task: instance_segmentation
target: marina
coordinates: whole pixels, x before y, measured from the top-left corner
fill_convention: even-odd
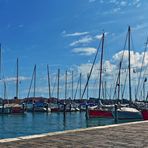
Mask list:
[[[148,27],[148,17],[147,13],[148,7],[146,0],[132,0],[128,1],[122,0],[86,0],[64,1],[52,0],[40,1],[0,0],[0,14],[1,18],[0,27],[0,148],[10,147],[22,147],[26,148],[39,147],[77,147],[131,147],[148,147],[148,43],[148,37],[147,33]]]
[[[25,148],[30,147],[30,148],[35,147],[43,147],[41,148],[50,147],[64,147],[62,148],[69,147],[80,147],[78,148],[86,147],[90,148],[95,147],[99,147],[103,148],[108,147],[115,147],[134,148],[143,148],[148,146],[148,139],[147,141],[148,134],[148,130],[147,125],[148,127],[148,121],[140,121],[142,122],[125,123],[123,124],[106,126],[94,127],[86,129],[73,130],[62,132],[49,133],[45,134],[32,136],[15,138],[0,140],[0,147],[6,148],[9,147],[27,147]]]

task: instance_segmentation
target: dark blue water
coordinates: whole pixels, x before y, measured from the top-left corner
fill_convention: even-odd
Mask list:
[[[62,131],[66,130],[82,128],[98,126],[103,125],[107,125],[112,124],[114,123],[114,119],[98,119],[100,118],[90,119],[86,120],[85,113],[85,112],[74,112],[70,113],[66,113],[65,117],[63,113],[33,113],[27,113],[23,115],[0,115],[0,139],[5,138],[10,138],[22,136],[32,135],[58,131]]]

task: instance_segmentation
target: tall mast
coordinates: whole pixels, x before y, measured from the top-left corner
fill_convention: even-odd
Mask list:
[[[0,79],[1,79],[2,67],[2,54],[1,43],[0,45]]]
[[[131,72],[130,61],[131,63],[130,58],[130,42],[131,30],[129,25],[128,32],[128,56],[129,60],[128,58],[129,62],[128,60],[129,64],[128,62],[129,76],[129,99],[131,103],[132,100],[131,87]]]
[[[88,82],[87,89],[87,99],[89,99],[89,84]],[[87,74],[87,80],[89,78],[89,74]]]
[[[107,82],[105,80],[104,85],[104,96],[106,100],[107,98]]]
[[[18,61],[18,57],[17,59],[17,63],[16,76],[16,99],[18,99],[18,91],[19,93],[18,89],[19,85],[18,87],[19,83],[18,76],[19,75],[18,68],[19,66]]]
[[[49,92],[48,90],[49,94],[49,98],[51,98],[51,94],[50,83],[50,78],[49,69],[49,65],[47,65],[47,69],[48,81],[48,86]]]
[[[4,99],[5,101],[7,92],[5,91],[7,91],[5,79],[4,82]]]
[[[65,76],[65,101],[67,98],[67,71],[66,69]]]
[[[99,85],[99,100],[101,96],[101,85],[102,81],[101,83],[102,79],[102,68],[103,56],[104,42],[104,34],[103,32],[102,41],[102,46],[101,55],[100,68],[100,72]]]
[[[36,91],[36,64],[34,67],[34,97],[35,99]]]
[[[82,80],[81,82],[82,76],[81,72],[80,75],[80,99],[82,99],[81,96],[81,86]]]
[[[72,72],[72,101],[73,99],[73,70]]]
[[[59,99],[59,86],[60,74],[60,69],[58,69],[58,78],[57,91],[57,99]]]
[[[121,64],[122,64],[120,60],[119,70],[118,77],[118,84],[117,82],[118,88],[118,101],[120,98],[120,81],[121,69]]]

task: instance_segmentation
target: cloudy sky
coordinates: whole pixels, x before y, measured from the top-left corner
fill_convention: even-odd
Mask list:
[[[136,72],[139,68],[140,69],[143,57],[146,40],[148,33],[148,17],[147,12],[148,8],[148,4],[146,0],[59,0],[0,0],[0,41],[2,48],[2,66],[0,86],[0,96],[3,97],[3,82],[5,77],[7,88],[7,95],[10,99],[15,96],[16,59],[19,58],[19,77],[20,81],[19,90],[19,96],[22,98],[27,96],[34,64],[37,64],[37,96],[48,96],[47,75],[46,67],[49,63],[50,70],[53,96],[54,94],[56,97],[56,92],[53,88],[56,81],[57,69],[60,68],[61,72],[61,98],[64,98],[64,90],[62,82],[65,78],[64,75],[66,69],[68,72],[69,88],[70,90],[71,82],[71,71],[74,70],[74,88],[76,88],[80,71],[82,74],[82,90],[86,82],[87,73],[90,71],[90,67],[93,60],[103,32],[105,32],[104,65],[105,69],[104,80],[107,80],[107,87],[109,88],[114,87],[114,85],[116,78],[113,74],[117,68],[123,51],[128,26],[131,25],[132,37],[131,67],[135,67]],[[93,92],[97,87],[98,79],[97,81],[99,71],[100,51],[97,59],[95,69],[93,72],[91,80],[93,81],[90,87],[91,91],[90,96],[98,97],[98,91]],[[138,83],[138,78],[139,72],[133,74],[132,79]],[[146,53],[144,64],[146,68],[148,60],[148,53]],[[126,69],[127,57],[127,52],[125,52],[125,58],[123,64]],[[124,84],[125,75],[121,79]],[[132,92],[134,96],[135,85]],[[69,89],[69,96],[71,93]]]

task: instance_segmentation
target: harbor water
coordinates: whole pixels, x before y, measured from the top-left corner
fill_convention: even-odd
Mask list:
[[[109,118],[111,119],[98,118],[90,119],[86,120],[85,113],[86,112],[67,112],[65,115],[61,112],[57,113],[28,113],[17,115],[9,114],[11,115],[0,115],[0,139],[7,138],[12,138],[16,137],[32,135],[60,131],[75,129],[91,127],[98,126],[114,124],[114,119]],[[121,121],[124,122],[129,122],[127,121]]]

